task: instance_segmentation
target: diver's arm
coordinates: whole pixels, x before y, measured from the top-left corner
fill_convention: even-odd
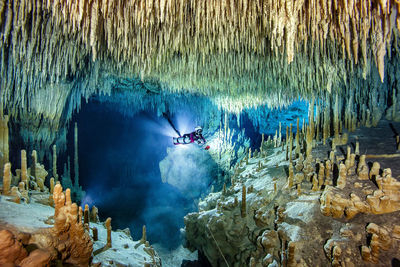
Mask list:
[[[206,139],[201,135],[199,135],[197,141],[198,144],[202,146],[203,145],[206,143]]]

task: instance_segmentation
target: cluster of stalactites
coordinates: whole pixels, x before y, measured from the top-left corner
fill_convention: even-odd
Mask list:
[[[391,31],[400,20],[394,17],[398,13],[394,9],[400,4],[385,0],[375,1],[340,1],[288,0],[270,1],[258,0],[252,1],[246,0],[204,1],[172,0],[156,1],[152,0],[98,1],[48,1],[42,8],[51,12],[57,25],[63,22],[63,32],[74,33],[80,32],[82,43],[91,47],[94,61],[97,57],[97,53],[104,47],[110,55],[119,58],[141,57],[143,59],[149,55],[159,54],[156,64],[162,63],[162,56],[169,53],[189,51],[206,55],[216,51],[221,52],[235,51],[244,53],[252,51],[264,55],[271,51],[279,53],[286,52],[287,62],[291,63],[300,42],[318,42],[323,46],[328,38],[339,42],[346,51],[349,58],[353,57],[357,64],[359,45],[362,50],[362,54],[365,60],[368,41],[376,54],[376,61],[382,60],[386,49],[386,42],[391,40]],[[35,6],[35,1],[26,1],[25,10]],[[148,62],[155,60],[151,58]]]
[[[212,96],[221,94],[239,96],[249,91],[259,103],[267,95],[289,94],[292,98],[322,90],[339,90],[339,83],[361,58],[364,76],[370,73],[369,62],[375,62],[382,81],[384,77],[384,59],[393,42],[393,33],[400,24],[400,20],[397,16],[398,5],[389,1],[375,1],[255,0],[196,1],[180,0],[154,0],[54,1],[43,1],[33,0],[19,1],[1,0],[0,4],[1,58],[2,93],[3,101],[10,98],[11,89],[17,87],[14,95],[23,104],[26,95],[35,96],[46,88],[49,93],[37,100],[45,106],[50,95],[56,103],[66,104],[66,92],[73,90],[71,79],[89,78],[93,80],[82,88],[81,94],[87,96],[98,90],[98,79],[101,72],[119,73],[120,77],[130,75],[158,81],[173,92],[184,90]],[[58,89],[57,84],[67,82],[64,89]],[[279,99],[269,104],[281,105]],[[101,67],[90,61],[101,61]],[[46,109],[38,113],[49,113]],[[305,72],[314,74],[309,76]]]

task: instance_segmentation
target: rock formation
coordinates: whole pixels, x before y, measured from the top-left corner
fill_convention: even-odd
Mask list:
[[[3,177],[3,183],[2,194],[4,195],[8,195],[10,194],[11,176],[12,178],[11,171],[11,165],[10,163],[6,163],[4,166]]]
[[[295,266],[365,266],[368,262],[382,266],[387,266],[393,258],[398,256],[398,240],[400,228],[392,225],[399,212],[400,182],[392,176],[392,171],[388,168],[381,170],[378,163],[366,163],[366,155],[356,156],[348,145],[346,150],[340,147],[354,138],[351,134],[344,138],[338,133],[337,152],[329,152],[327,146],[321,147],[322,139],[305,161],[301,155],[292,165],[289,159],[290,147],[283,143],[275,148],[261,148],[266,157],[253,157],[245,167],[237,166],[234,182],[222,192],[212,193],[199,203],[199,211],[188,214],[185,218],[186,234],[189,248],[201,250],[212,265],[247,266],[276,266],[280,265]],[[238,199],[246,192],[246,213],[255,215],[243,217]],[[304,144],[307,135],[299,136],[299,144]],[[321,156],[330,155],[330,159],[317,159]],[[326,127],[317,123],[313,127]],[[290,185],[296,184],[297,192]],[[253,188],[250,192],[242,188]],[[367,164],[372,164],[371,172]],[[374,223],[381,226],[375,228]],[[374,213],[380,216],[373,217]]]
[[[0,233],[0,264],[4,266],[12,265],[17,264],[21,264],[21,261],[28,256],[28,253],[21,242],[17,239],[11,231],[7,230],[1,230]]]

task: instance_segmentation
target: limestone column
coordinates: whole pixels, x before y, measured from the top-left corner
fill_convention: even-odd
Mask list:
[[[31,177],[32,176],[36,178],[36,170],[37,158],[37,154],[36,150],[33,150],[31,155],[32,157],[31,173]]]
[[[24,182],[26,190],[27,189],[29,189],[29,178],[27,172],[27,165],[26,150],[21,150],[21,182]]]
[[[5,164],[9,162],[9,134],[8,123],[9,119],[8,115],[0,115],[0,165],[0,170],[2,173],[4,165]]]
[[[4,166],[3,183],[3,195],[8,195],[12,192],[10,190],[11,180],[11,165],[10,163],[6,163]]]
[[[57,152],[56,145],[53,145],[52,150],[53,148],[53,158],[52,156],[53,160],[53,176],[56,182],[58,181],[57,166]]]

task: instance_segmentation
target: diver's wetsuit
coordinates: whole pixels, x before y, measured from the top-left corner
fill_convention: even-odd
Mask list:
[[[188,134],[184,134],[183,136],[175,138],[174,136],[173,141],[175,145],[182,144],[188,144],[192,143],[197,142],[197,144],[202,145],[206,143],[206,140],[201,133],[193,132],[192,132]]]

